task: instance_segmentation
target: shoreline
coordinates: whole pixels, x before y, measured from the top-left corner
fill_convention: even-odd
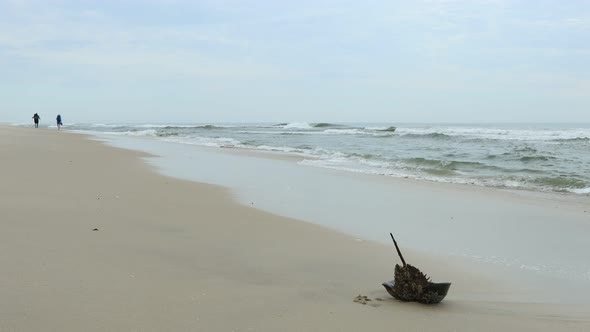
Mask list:
[[[317,161],[321,161],[322,157],[298,151],[292,151],[288,149],[298,149],[279,146],[266,146],[260,147],[229,143],[225,145],[210,146],[206,144],[199,143],[193,144],[190,139],[182,141],[190,137],[179,136],[180,140],[172,139],[178,134],[165,135],[149,134],[141,133],[156,130],[187,128],[237,128],[250,125],[255,127],[275,128],[272,123],[224,123],[218,124],[196,123],[192,124],[164,123],[157,124],[143,123],[113,123],[109,124],[71,123],[68,131],[114,140],[120,138],[153,140],[167,143],[195,145],[203,149],[228,149],[232,153],[247,155],[257,155],[267,158],[298,160],[309,166],[328,169],[339,172],[352,173],[362,175],[411,180],[447,185],[472,188],[480,188],[510,192],[530,194],[543,194],[568,197],[579,197],[583,199],[590,199],[590,187],[586,188],[568,186],[552,190],[547,187],[532,187],[510,183],[510,181],[503,184],[481,182],[476,179],[457,181],[446,178],[397,174],[393,173],[374,173],[353,168],[342,168],[313,164]],[[526,125],[537,126],[543,124],[550,126],[565,126],[574,129],[586,130],[588,124],[560,123],[532,123],[399,123],[400,127],[407,126],[411,128],[415,126],[459,126],[472,125],[485,127],[497,125],[504,126],[506,130],[511,126]],[[583,133],[574,138],[556,139],[556,141],[579,140],[589,139]],[[365,123],[350,123],[341,125],[356,128],[369,125]],[[92,130],[93,128],[118,128],[111,131]],[[7,125],[24,128],[29,128],[23,124],[13,123]],[[388,124],[373,123],[372,126],[384,126]],[[43,128],[50,129],[57,127],[50,125]],[[121,128],[125,128],[129,131],[117,131]],[[411,135],[411,131],[402,135]],[[226,139],[233,139],[225,137],[216,137]],[[327,124],[330,125],[339,126],[339,124]],[[540,159],[546,158],[540,155]]]
[[[586,198],[547,193],[501,190],[444,183],[438,183],[354,173],[299,165],[293,159],[267,158],[265,154],[211,148],[140,138],[114,138],[98,136],[111,145],[150,153],[161,157],[147,158],[147,162],[162,174],[192,181],[209,183],[231,188],[240,203],[279,215],[304,220],[362,238],[390,246],[388,234],[392,230],[406,246],[430,254],[442,254],[476,263],[488,263],[499,268],[512,267],[511,273],[534,279],[545,278],[538,286],[542,286],[564,278],[580,287],[589,288],[590,266],[583,254],[588,245],[583,235],[590,230],[589,211]],[[561,241],[555,234],[569,238],[569,243],[559,245],[554,241]],[[563,301],[573,301],[562,296],[557,291],[552,295],[561,297]],[[552,296],[542,295],[544,302]],[[264,177],[260,177],[260,170],[264,170]],[[568,279],[566,274],[572,274],[573,279]],[[588,301],[582,297],[575,301]],[[422,204],[428,204],[425,212]],[[405,221],[412,221],[410,226]]]
[[[0,127],[0,147],[4,161],[0,205],[6,216],[0,224],[0,264],[8,271],[2,279],[0,307],[0,329],[13,330],[229,330],[348,330],[398,328],[402,330],[440,331],[493,331],[499,329],[541,331],[567,330],[582,331],[589,328],[588,305],[565,305],[493,302],[469,300],[476,293],[483,299],[486,295],[512,291],[481,275],[480,271],[460,270],[402,246],[406,258],[438,281],[452,281],[453,285],[447,298],[440,306],[424,306],[399,302],[390,298],[379,283],[391,278],[395,257],[390,247],[373,241],[356,241],[355,237],[321,226],[264,212],[234,202],[230,190],[217,186],[180,180],[156,174],[143,160],[148,154],[114,148],[72,133]],[[364,306],[351,302],[359,294],[387,299],[377,306]]]

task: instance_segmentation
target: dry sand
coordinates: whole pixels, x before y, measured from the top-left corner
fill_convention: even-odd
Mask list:
[[[227,189],[164,177],[153,172],[141,161],[142,154],[110,147],[76,134],[39,129],[0,127],[0,331],[386,331],[590,331],[590,311],[588,306],[488,302],[472,300],[490,294],[516,291],[477,270],[406,250],[406,259],[430,274],[435,281],[453,281],[450,294],[441,305],[431,306],[399,302],[389,297],[379,283],[391,278],[396,257],[391,247],[364,241],[308,223],[277,216],[235,203]],[[352,302],[359,293],[374,300],[365,305]]]

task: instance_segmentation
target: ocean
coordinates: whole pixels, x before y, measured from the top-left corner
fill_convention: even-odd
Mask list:
[[[301,164],[344,171],[440,182],[465,184],[478,186],[586,195],[590,195],[590,124],[342,124],[330,123],[222,124],[68,124],[65,129],[110,135],[141,136],[169,142],[214,147],[271,151],[279,153],[296,155],[302,158]]]

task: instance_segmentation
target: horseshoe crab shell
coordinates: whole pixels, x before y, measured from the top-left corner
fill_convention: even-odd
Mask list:
[[[404,301],[415,301],[426,304],[435,304],[441,302],[446,296],[451,285],[451,283],[433,283],[429,282],[427,286],[423,288],[422,294],[417,298],[411,298],[399,293],[394,290],[395,281],[392,280],[387,282],[382,283],[387,292],[393,297],[399,300]]]

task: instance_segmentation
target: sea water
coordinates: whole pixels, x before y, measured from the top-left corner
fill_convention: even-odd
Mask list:
[[[243,149],[273,151],[297,155],[302,158],[301,164],[352,172],[411,178],[428,181],[468,184],[479,186],[569,193],[581,195],[590,195],[590,124],[383,124],[282,123],[274,124],[69,124],[69,129],[113,135],[138,136],[149,136],[163,141],[214,147],[230,147]]]

